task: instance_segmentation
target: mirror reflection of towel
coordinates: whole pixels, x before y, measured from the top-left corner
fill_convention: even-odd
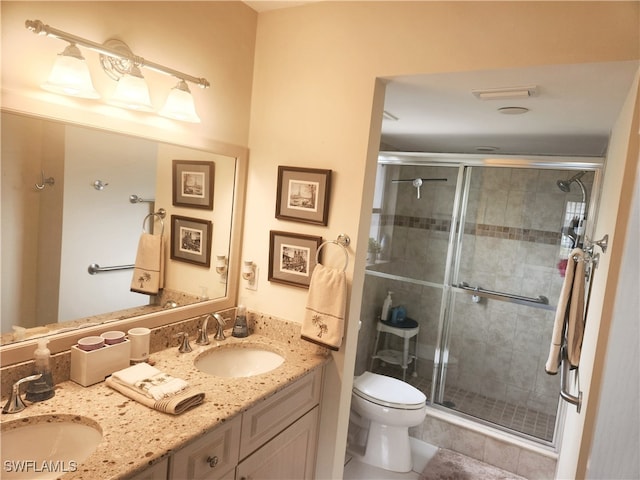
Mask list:
[[[303,339],[338,351],[341,345],[344,331],[344,324],[347,300],[347,283],[344,271],[330,268],[317,264],[313,270],[301,333]]]
[[[158,294],[160,289],[164,287],[164,276],[163,272],[164,262],[164,243],[162,235],[154,235],[147,233],[142,233],[139,242],[130,290],[134,292],[145,294],[154,295]]]

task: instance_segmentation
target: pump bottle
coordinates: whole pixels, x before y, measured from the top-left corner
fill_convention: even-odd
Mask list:
[[[381,314],[381,320],[384,321],[388,321],[389,319],[391,309],[392,305],[392,300],[391,296],[393,292],[389,291],[383,303]]]
[[[46,400],[53,397],[55,393],[50,364],[50,350],[47,348],[48,340],[43,338],[38,341],[38,347],[34,353],[35,366],[34,367],[34,374],[43,374],[38,380],[29,382],[25,395],[25,399],[32,402],[38,402]]]

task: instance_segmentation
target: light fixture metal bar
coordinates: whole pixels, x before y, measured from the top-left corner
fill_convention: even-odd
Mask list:
[[[34,33],[40,35],[44,35],[60,39],[75,44],[80,45],[107,56],[128,60],[139,66],[151,69],[164,74],[176,77],[204,88],[210,87],[210,83],[204,78],[195,77],[165,66],[154,62],[149,61],[132,53],[130,56],[123,54],[123,52],[61,30],[55,28],[45,24],[39,20],[25,20],[25,27]]]

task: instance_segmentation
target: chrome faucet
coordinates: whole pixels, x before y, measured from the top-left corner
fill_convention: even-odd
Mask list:
[[[221,315],[217,313],[212,313],[214,314],[210,314],[217,322],[216,329],[216,333],[214,337],[214,339],[219,341],[224,340],[226,338],[224,334],[223,330],[226,325],[226,321]]]
[[[213,315],[209,314],[207,315],[206,315],[202,324],[202,327],[198,329],[198,337],[196,341],[196,344],[201,345],[206,345],[210,344],[210,342],[207,333],[208,319]]]
[[[24,383],[36,380],[42,377],[42,373],[38,373],[21,379],[14,383],[12,390],[11,395],[9,399],[3,408],[2,413],[6,414],[9,413],[17,413],[25,409],[26,407],[20,395],[20,386]]]

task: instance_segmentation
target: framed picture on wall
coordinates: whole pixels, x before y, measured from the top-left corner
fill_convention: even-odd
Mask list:
[[[278,166],[278,173],[276,207],[276,218],[323,225],[327,225],[329,209],[329,201],[331,182],[331,170]]]
[[[213,210],[214,176],[214,172],[215,166],[214,162],[208,161],[173,160],[173,205],[192,208],[197,208]]]
[[[210,267],[212,232],[212,223],[211,221],[175,215],[171,215],[171,244],[170,259],[190,263],[206,267]]]
[[[322,241],[322,237],[277,231],[270,231],[269,263],[268,280],[272,282],[280,283],[309,289],[311,275],[316,265],[316,256]]]

